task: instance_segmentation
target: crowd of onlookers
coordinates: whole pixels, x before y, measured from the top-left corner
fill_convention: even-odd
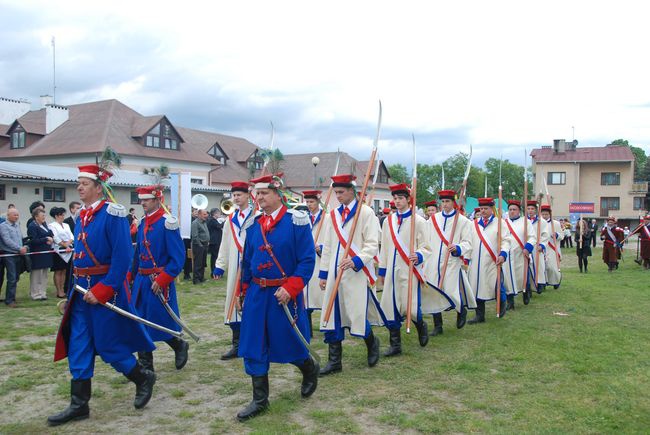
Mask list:
[[[37,301],[46,301],[49,272],[53,272],[53,284],[58,298],[65,298],[71,282],[75,218],[82,205],[75,200],[69,204],[68,209],[56,206],[46,211],[44,202],[36,201],[30,205],[25,234],[21,226],[21,213],[13,204],[9,204],[7,211],[0,216],[0,299],[9,307],[17,307],[16,290],[18,281],[23,273],[29,273],[31,299]],[[197,284],[205,281],[205,268],[210,254],[211,271],[217,257],[225,219],[217,207],[209,212],[205,210],[192,210],[191,238],[184,240],[188,253],[184,269],[183,278]],[[132,237],[135,243],[139,223],[142,218],[137,218],[135,208],[130,208],[128,216],[128,220]]]
[[[25,272],[29,273],[31,299],[39,301],[48,300],[46,291],[49,273],[53,270],[53,281],[57,297],[62,298],[66,297],[66,291],[70,278],[74,237],[74,217],[81,206],[77,201],[70,202],[68,209],[56,206],[47,211],[43,202],[37,201],[30,205],[29,210],[30,216],[26,223],[26,235],[22,230],[20,220],[20,212],[13,204],[9,205],[5,214],[0,217],[0,288],[5,287],[4,302],[8,307],[16,307],[16,287],[21,275]]]

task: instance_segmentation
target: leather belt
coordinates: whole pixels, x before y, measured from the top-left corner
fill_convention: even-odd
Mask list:
[[[86,268],[74,267],[73,272],[75,276],[80,277],[78,276],[85,277],[90,276],[107,274],[110,268],[110,265],[97,265],[99,266],[84,267]]]
[[[163,268],[157,267],[153,267],[155,268],[138,268],[138,274],[147,276],[145,275],[159,274],[163,272]]]
[[[283,285],[287,280],[287,278],[271,279],[263,278],[259,278],[253,277],[252,279],[254,283],[260,286],[261,287],[278,287]]]

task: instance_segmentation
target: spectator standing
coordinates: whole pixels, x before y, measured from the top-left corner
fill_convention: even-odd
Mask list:
[[[191,224],[191,246],[193,258],[193,283],[195,284],[200,283],[205,281],[204,273],[206,264],[207,250],[209,245],[210,239],[209,231],[207,225],[208,212],[205,210],[198,210],[197,217]]]
[[[7,215],[7,221],[0,225],[0,252],[3,254],[17,254],[14,256],[4,257],[7,279],[5,303],[8,307],[15,308],[17,305],[15,300],[17,283],[19,279],[21,259],[20,255],[27,253],[27,247],[22,244],[22,235],[18,221],[19,217],[19,213],[17,209],[13,208],[8,210]]]
[[[69,210],[70,216],[64,219],[64,223],[66,223],[69,227],[70,231],[74,234],[75,222],[75,220],[78,214],[81,207],[81,203],[77,201],[73,201],[69,203]]]
[[[39,201],[34,201],[29,207],[29,212],[32,217],[29,218],[26,224],[26,228],[29,228],[30,224],[34,221],[33,214],[34,210],[38,208],[44,211],[45,211],[45,206],[43,202]]]
[[[66,276],[70,273],[72,249],[74,237],[67,223],[64,222],[64,217],[66,212],[64,208],[60,207],[53,207],[50,211],[50,215],[54,218],[54,222],[49,224],[49,229],[53,232],[54,248],[59,250],[59,252],[53,255],[53,261],[52,270],[54,273],[53,279],[57,298],[65,298],[68,287],[65,287]],[[65,252],[60,251],[65,250]]]
[[[31,253],[50,251],[54,241],[52,232],[48,227],[45,217],[45,213],[40,207],[36,207],[31,215],[33,219],[28,227],[27,232],[29,239],[29,245]],[[43,301],[47,299],[46,289],[48,273],[53,264],[52,253],[41,254],[33,255],[31,259],[30,286],[30,295],[33,300]]]
[[[568,247],[573,248],[572,233],[572,228],[571,223],[568,219],[565,223],[564,235],[565,245]]]
[[[591,221],[590,230],[592,235],[591,244],[592,242],[592,247],[596,247],[596,243],[598,235],[599,234],[598,227],[596,219],[592,219]]]
[[[135,244],[136,240],[138,229],[139,221],[135,213],[135,209],[134,208],[130,208],[129,210],[129,214],[127,216],[127,220],[129,224],[130,233],[133,244],[134,242]]]
[[[70,215],[64,221],[69,227],[72,234],[74,235],[75,225],[75,221],[81,208],[81,203],[77,201],[73,201],[69,203],[69,211]],[[72,261],[68,262],[69,266],[65,278],[64,287],[65,292],[70,288],[70,284],[72,277]]]
[[[210,255],[210,270],[215,267],[216,262],[223,233],[223,228],[225,220],[221,215],[219,208],[213,208],[210,212],[210,216],[207,222],[207,225],[210,237],[208,251]]]

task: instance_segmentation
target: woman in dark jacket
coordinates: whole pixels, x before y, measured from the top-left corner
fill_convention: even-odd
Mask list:
[[[580,273],[582,273],[584,268],[584,273],[588,273],[588,257],[592,255],[591,246],[590,246],[592,235],[591,229],[584,220],[580,219],[576,225],[575,237],[576,247],[576,252],[578,257],[578,261]]]
[[[48,273],[53,264],[52,253],[31,255],[30,290],[30,295],[33,300],[47,300],[46,290]],[[33,211],[32,216],[33,220],[27,228],[27,232],[29,239],[28,245],[31,252],[51,251],[53,242],[53,233],[48,227],[45,221],[45,213],[42,209],[38,208]]]

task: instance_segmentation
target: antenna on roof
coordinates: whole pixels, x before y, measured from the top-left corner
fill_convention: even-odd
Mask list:
[[[56,61],[55,52],[55,38],[56,37],[52,36],[51,43],[52,46],[53,64],[53,104],[56,104],[56,64],[55,59]]]

